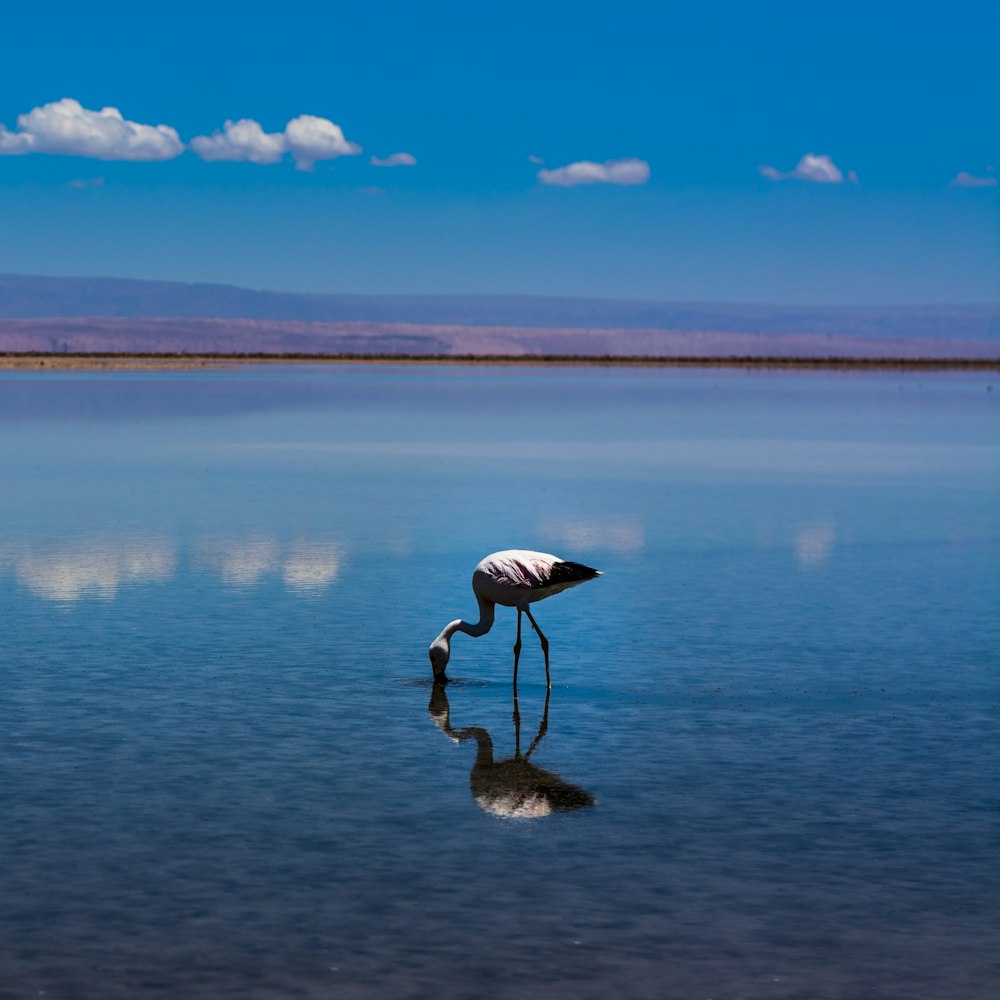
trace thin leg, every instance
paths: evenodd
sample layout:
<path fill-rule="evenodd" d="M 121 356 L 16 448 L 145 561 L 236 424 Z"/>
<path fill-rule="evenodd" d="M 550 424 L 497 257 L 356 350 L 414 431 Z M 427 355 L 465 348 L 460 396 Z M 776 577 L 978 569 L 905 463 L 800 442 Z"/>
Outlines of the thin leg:
<path fill-rule="evenodd" d="M 524 611 L 539 637 L 542 650 L 544 655 L 547 685 L 551 689 L 551 682 L 549 664 L 549 646 L 548 641 L 538 626 L 529 609 L 525 607 Z"/>
<path fill-rule="evenodd" d="M 515 707 L 516 705 L 516 691 L 518 671 L 519 656 L 521 649 L 521 618 L 522 612 L 518 608 L 517 625 L 517 631 L 516 640 L 513 648 L 514 656 L 513 685 L 515 692 Z"/>

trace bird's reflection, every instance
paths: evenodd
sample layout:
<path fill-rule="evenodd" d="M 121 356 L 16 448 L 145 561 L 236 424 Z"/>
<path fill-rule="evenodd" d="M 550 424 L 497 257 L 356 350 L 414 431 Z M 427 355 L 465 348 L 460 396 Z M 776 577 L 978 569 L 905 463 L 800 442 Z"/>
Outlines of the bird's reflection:
<path fill-rule="evenodd" d="M 536 735 L 525 753 L 521 749 L 521 722 L 516 690 L 513 701 L 513 718 L 515 733 L 515 756 L 498 761 L 494 759 L 494 745 L 490 733 L 485 728 L 473 726 L 456 729 L 451 724 L 449 702 L 443 684 L 434 684 L 428 710 L 436 726 L 453 742 L 475 740 L 477 747 L 476 757 L 470 776 L 470 789 L 477 804 L 486 812 L 504 818 L 539 818 L 555 812 L 584 808 L 595 804 L 595 795 L 531 763 L 530 758 L 547 732 L 550 692 L 546 694 L 543 716 Z"/>

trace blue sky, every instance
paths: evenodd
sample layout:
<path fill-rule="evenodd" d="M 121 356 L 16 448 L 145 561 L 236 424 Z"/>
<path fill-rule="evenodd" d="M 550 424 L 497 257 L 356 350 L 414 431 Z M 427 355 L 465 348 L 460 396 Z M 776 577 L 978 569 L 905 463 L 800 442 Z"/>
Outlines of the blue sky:
<path fill-rule="evenodd" d="M 168 6 L 60 4 L 6 13 L 0 97 L 0 271 L 215 281 L 282 290 L 349 292 L 514 292 L 689 300 L 827 303 L 1000 301 L 1000 217 L 996 168 L 1000 166 L 1000 20 L 995 3 L 972 1 L 957 7 L 887 3 L 802 4 L 541 3 L 197 4 L 181 0 Z M 124 124 L 93 120 L 104 107 L 118 108 Z M 225 121 L 244 121 L 242 138 L 225 132 Z"/>

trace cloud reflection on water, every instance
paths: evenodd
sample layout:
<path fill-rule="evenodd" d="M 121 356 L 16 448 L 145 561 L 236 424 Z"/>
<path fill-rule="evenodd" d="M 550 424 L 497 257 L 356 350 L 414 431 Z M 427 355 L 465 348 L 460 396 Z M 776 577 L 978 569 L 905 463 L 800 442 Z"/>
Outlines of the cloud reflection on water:
<path fill-rule="evenodd" d="M 196 548 L 196 563 L 217 572 L 225 585 L 240 587 L 251 587 L 259 584 L 264 576 L 277 572 L 279 565 L 278 547 L 275 541 L 266 537 L 253 536 L 243 539 L 227 539 L 203 543 Z"/>
<path fill-rule="evenodd" d="M 40 599 L 69 603 L 87 599 L 114 600 L 123 587 L 144 584 L 164 584 L 175 578 L 182 556 L 176 544 L 154 537 L 124 539 L 93 538 L 32 547 L 18 546 L 0 548 L 0 573 L 12 572 L 16 583 Z M 283 545 L 271 537 L 256 535 L 241 539 L 220 539 L 196 544 L 190 564 L 217 574 L 224 586 L 250 588 L 261 585 L 268 576 L 280 576 L 288 591 L 299 596 L 317 596 L 336 580 L 344 561 L 341 547 L 329 540 L 296 540 Z"/>
<path fill-rule="evenodd" d="M 322 593 L 339 575 L 343 560 L 342 550 L 332 540 L 296 541 L 284 547 L 273 539 L 261 536 L 251 536 L 243 539 L 224 539 L 200 542 L 196 549 L 195 561 L 198 565 L 218 573 L 224 585 L 247 588 L 259 585 L 268 576 L 279 574 L 288 590 L 302 596 L 315 596 Z"/>
<path fill-rule="evenodd" d="M 104 600 L 113 600 L 121 587 L 127 585 L 164 582 L 174 575 L 177 561 L 176 548 L 163 540 L 145 539 L 123 542 L 89 541 L 16 554 L 12 559 L 15 577 L 19 584 L 38 596 L 52 601 L 73 602 L 85 597 L 94 597 Z"/>
<path fill-rule="evenodd" d="M 302 594 L 315 594 L 321 592 L 338 577 L 341 564 L 341 555 L 337 547 L 331 543 L 313 543 L 309 544 L 300 542 L 293 546 L 283 565 L 283 578 L 287 588 Z"/>
<path fill-rule="evenodd" d="M 800 567 L 805 568 L 818 567 L 827 561 L 832 551 L 836 540 L 836 533 L 834 525 L 829 522 L 818 522 L 799 525 L 796 529 L 794 538 L 795 552 Z"/>
<path fill-rule="evenodd" d="M 341 548 L 330 540 L 305 541 L 297 540 L 284 547 L 272 539 L 261 536 L 251 536 L 244 539 L 226 539 L 202 542 L 196 548 L 196 564 L 218 573 L 224 585 L 244 588 L 259 585 L 267 576 L 279 574 L 288 590 L 303 596 L 314 596 L 323 592 L 338 577 L 343 561 Z"/>
<path fill-rule="evenodd" d="M 610 551 L 621 554 L 641 553 L 645 546 L 644 525 L 635 517 L 577 518 L 554 516 L 540 520 L 537 527 L 540 535 L 575 552 Z"/>

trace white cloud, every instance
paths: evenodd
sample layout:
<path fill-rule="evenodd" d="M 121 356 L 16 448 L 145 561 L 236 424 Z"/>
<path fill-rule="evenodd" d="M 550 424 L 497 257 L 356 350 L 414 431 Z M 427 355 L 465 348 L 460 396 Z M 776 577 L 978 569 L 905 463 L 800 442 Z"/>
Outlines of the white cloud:
<path fill-rule="evenodd" d="M 372 155 L 369 162 L 372 166 L 380 167 L 415 166 L 417 162 L 416 158 L 407 152 L 396 152 L 383 159 Z"/>
<path fill-rule="evenodd" d="M 807 153 L 800 160 L 792 175 L 799 179 L 820 183 L 843 183 L 844 175 L 828 155 Z"/>
<path fill-rule="evenodd" d="M 151 126 L 125 120 L 117 108 L 107 107 L 95 112 L 84 108 L 75 99 L 64 99 L 37 107 L 17 119 L 18 131 L 11 132 L 0 124 L 0 155 L 22 155 L 30 153 L 40 153 L 86 157 L 104 160 L 155 161 L 169 160 L 179 155 L 185 148 L 174 128 L 164 125 Z"/>
<path fill-rule="evenodd" d="M 95 111 L 84 108 L 75 99 L 65 98 L 36 108 L 17 118 L 17 130 L 11 131 L 0 123 L 0 155 L 21 155 L 39 153 L 77 156 L 105 160 L 152 161 L 168 160 L 180 155 L 186 148 L 174 128 L 164 125 L 152 126 L 125 120 L 117 108 L 108 107 Z M 300 170 L 311 170 L 316 162 L 362 153 L 360 145 L 346 139 L 341 128 L 330 120 L 312 115 L 301 115 L 289 121 L 283 132 L 268 133 L 253 119 L 227 120 L 221 130 L 193 138 L 190 148 L 205 161 L 233 161 L 269 164 L 278 162 L 289 152 Z M 380 166 L 414 165 L 417 161 L 410 154 L 401 152 L 373 162 Z"/>
<path fill-rule="evenodd" d="M 361 153 L 361 147 L 345 138 L 341 128 L 328 119 L 310 115 L 303 115 L 289 121 L 283 132 L 266 133 L 260 124 L 253 119 L 227 120 L 222 130 L 218 130 L 210 136 L 197 136 L 190 143 L 196 154 L 206 161 L 231 161 L 270 164 L 279 162 L 287 151 L 292 154 L 298 169 L 311 170 L 316 161 Z"/>
<path fill-rule="evenodd" d="M 783 172 L 769 165 L 760 166 L 758 170 L 764 176 L 774 181 L 780 181 L 788 179 L 799 180 L 815 183 L 839 184 L 844 182 L 845 176 L 829 156 L 825 154 L 806 153 L 799 161 L 796 167 L 791 171 Z M 845 178 L 852 183 L 858 183 L 858 174 L 851 169 Z"/>
<path fill-rule="evenodd" d="M 288 122 L 284 134 L 286 146 L 295 160 L 297 169 L 304 170 L 311 170 L 317 161 L 362 153 L 360 146 L 346 139 L 341 128 L 330 120 L 312 115 L 302 115 Z"/>
<path fill-rule="evenodd" d="M 527 161 L 535 165 L 541 165 L 545 162 L 543 158 L 535 154 L 529 154 L 527 157 Z"/>
<path fill-rule="evenodd" d="M 556 169 L 541 169 L 536 176 L 543 184 L 566 187 L 589 184 L 638 185 L 646 183 L 650 176 L 649 163 L 632 157 L 598 163 L 590 161 L 575 162 Z"/>
<path fill-rule="evenodd" d="M 222 131 L 217 130 L 210 136 L 198 136 L 191 140 L 191 147 L 197 155 L 206 161 L 229 161 L 268 164 L 278 162 L 286 152 L 285 139 L 282 133 L 266 133 L 258 122 L 246 118 L 236 121 L 226 120 Z"/>
<path fill-rule="evenodd" d="M 961 171 L 949 182 L 949 186 L 969 188 L 997 187 L 998 181 L 994 167 L 990 166 L 987 170 L 986 176 L 977 176 L 965 171 Z"/>

